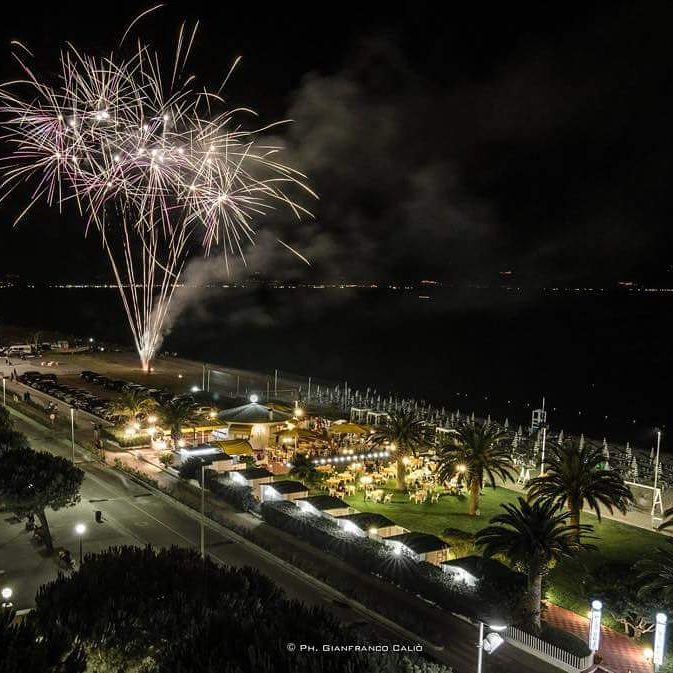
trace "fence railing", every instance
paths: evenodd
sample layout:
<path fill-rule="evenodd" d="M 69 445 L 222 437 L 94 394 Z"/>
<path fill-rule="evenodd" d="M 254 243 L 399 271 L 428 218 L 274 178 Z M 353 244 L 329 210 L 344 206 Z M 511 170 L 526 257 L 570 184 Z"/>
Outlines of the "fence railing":
<path fill-rule="evenodd" d="M 568 652 L 560 647 L 549 643 L 536 636 L 515 627 L 508 627 L 505 636 L 507 641 L 514 646 L 527 651 L 570 673 L 587 670 L 593 663 L 593 653 L 583 657 Z"/>

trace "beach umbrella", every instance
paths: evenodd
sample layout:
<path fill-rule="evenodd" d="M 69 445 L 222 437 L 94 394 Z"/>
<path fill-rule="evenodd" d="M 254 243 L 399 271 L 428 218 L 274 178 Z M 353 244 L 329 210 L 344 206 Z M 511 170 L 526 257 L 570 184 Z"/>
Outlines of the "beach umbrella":
<path fill-rule="evenodd" d="M 562 428 L 558 436 L 558 443 L 561 444 L 563 443 L 564 437 L 564 433 Z"/>
<path fill-rule="evenodd" d="M 369 433 L 369 429 L 365 426 L 359 424 L 348 422 L 335 422 L 330 426 L 329 431 L 332 434 L 355 434 L 360 435 Z"/>
<path fill-rule="evenodd" d="M 507 430 L 509 429 L 509 419 L 507 418 L 505 418 L 504 425 L 504 429 Z"/>

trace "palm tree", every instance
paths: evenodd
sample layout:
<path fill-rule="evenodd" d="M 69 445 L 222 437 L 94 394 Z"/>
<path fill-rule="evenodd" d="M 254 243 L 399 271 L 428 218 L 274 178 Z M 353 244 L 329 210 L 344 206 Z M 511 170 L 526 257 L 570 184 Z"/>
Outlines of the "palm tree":
<path fill-rule="evenodd" d="M 164 405 L 160 408 L 159 413 L 162 425 L 169 429 L 171 437 L 176 445 L 182 435 L 182 429 L 187 426 L 196 422 L 196 408 L 194 404 L 191 400 L 184 398 L 175 398 Z"/>
<path fill-rule="evenodd" d="M 541 624 L 542 579 L 549 571 L 551 564 L 565 558 L 571 558 L 583 549 L 593 549 L 591 545 L 580 542 L 580 535 L 591 531 L 591 526 L 576 526 L 569 523 L 571 513 L 562 511 L 562 505 L 548 500 L 539 500 L 528 502 L 519 496 L 517 505 L 508 503 L 501 505 L 506 512 L 495 516 L 490 520 L 491 525 L 477 532 L 476 537 L 476 545 L 483 547 L 485 557 L 501 554 L 515 567 L 526 573 L 528 582 L 528 611 L 533 625 L 539 629 Z"/>
<path fill-rule="evenodd" d="M 513 468 L 509 448 L 506 443 L 510 436 L 505 430 L 493 423 L 479 423 L 468 421 L 453 429 L 447 440 L 440 449 L 438 455 L 438 476 L 442 482 L 451 479 L 457 471 L 461 472 L 470 493 L 469 506 L 469 514 L 473 516 L 478 512 L 481 491 L 486 480 L 491 487 L 495 487 L 495 480 L 498 476 L 504 481 L 512 478 Z"/>
<path fill-rule="evenodd" d="M 635 565 L 638 572 L 638 580 L 641 585 L 637 593 L 642 596 L 653 596 L 667 604 L 673 603 L 673 547 L 673 540 L 666 538 L 667 548 L 661 547 L 657 548 L 652 557 L 640 561 Z"/>
<path fill-rule="evenodd" d="M 389 413 L 387 424 L 379 429 L 368 438 L 369 443 L 379 447 L 388 447 L 395 452 L 397 465 L 397 491 L 406 491 L 406 468 L 405 459 L 408 455 L 417 453 L 420 448 L 427 445 L 427 432 L 422 420 L 414 411 L 399 410 Z"/>
<path fill-rule="evenodd" d="M 547 499 L 566 505 L 570 511 L 572 525 L 579 526 L 582 509 L 587 505 L 595 512 L 599 521 L 601 520 L 601 507 L 605 507 L 611 514 L 615 508 L 624 513 L 634 500 L 632 493 L 618 473 L 599 467 L 605 462 L 601 448 L 581 440 L 574 440 L 552 445 L 548 460 L 548 469 L 545 475 L 531 480 L 529 487 L 529 497 Z"/>
<path fill-rule="evenodd" d="M 317 470 L 315 465 L 308 455 L 301 453 L 296 453 L 291 462 L 291 467 L 289 471 L 290 475 L 309 485 L 315 484 L 317 482 L 321 480 L 321 473 Z"/>
<path fill-rule="evenodd" d="M 155 410 L 157 405 L 153 399 L 135 390 L 123 391 L 119 397 L 111 402 L 108 407 L 111 413 L 123 420 L 130 421 L 135 421 L 142 414 L 146 415 Z"/>

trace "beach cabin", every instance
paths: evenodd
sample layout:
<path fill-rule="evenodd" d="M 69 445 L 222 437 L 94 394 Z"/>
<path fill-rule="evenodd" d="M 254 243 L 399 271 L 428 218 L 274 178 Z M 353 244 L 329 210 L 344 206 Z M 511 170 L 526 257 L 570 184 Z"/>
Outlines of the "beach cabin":
<path fill-rule="evenodd" d="M 282 480 L 267 484 L 261 485 L 261 502 L 279 500 L 293 501 L 302 498 L 306 498 L 309 494 L 309 488 L 300 482 L 291 480 Z"/>
<path fill-rule="evenodd" d="M 255 401 L 244 405 L 218 412 L 218 420 L 226 426 L 228 440 L 244 440 L 250 443 L 254 450 L 263 450 L 271 445 L 271 437 L 286 428 L 286 422 L 293 419 L 292 413 L 281 411 L 270 406 L 260 404 Z"/>
<path fill-rule="evenodd" d="M 440 566 L 442 562 L 448 560 L 451 555 L 449 544 L 438 537 L 427 533 L 412 532 L 408 532 L 386 538 L 382 541 L 387 545 L 397 554 L 405 553 L 411 556 L 418 561 L 423 561 Z"/>
<path fill-rule="evenodd" d="M 259 467 L 252 467 L 241 470 L 233 470 L 228 472 L 229 478 L 236 483 L 250 487 L 256 497 L 261 498 L 261 486 L 273 482 L 274 475 L 265 468 Z"/>
<path fill-rule="evenodd" d="M 222 473 L 227 472 L 236 468 L 237 459 L 223 452 L 219 447 L 208 444 L 202 444 L 195 446 L 182 448 L 179 450 L 180 462 L 183 463 L 194 458 L 201 460 L 206 464 L 206 468 Z"/>
<path fill-rule="evenodd" d="M 346 502 L 336 497 L 327 495 L 318 495 L 296 499 L 295 502 L 304 512 L 319 515 L 335 517 L 343 516 L 349 514 L 353 511 Z"/>
<path fill-rule="evenodd" d="M 409 531 L 382 514 L 370 512 L 357 512 L 338 517 L 337 521 L 340 527 L 359 536 L 368 536 L 375 539 L 386 538 L 402 534 Z"/>

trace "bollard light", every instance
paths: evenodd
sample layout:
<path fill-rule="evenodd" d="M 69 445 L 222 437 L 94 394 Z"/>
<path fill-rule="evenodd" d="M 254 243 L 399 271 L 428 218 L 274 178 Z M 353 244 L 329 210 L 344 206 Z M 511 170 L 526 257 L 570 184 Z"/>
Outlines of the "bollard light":
<path fill-rule="evenodd" d="M 591 605 L 589 643 L 589 648 L 594 652 L 598 651 L 600 642 L 601 614 L 602 616 L 602 603 L 598 600 L 594 600 Z"/>
<path fill-rule="evenodd" d="M 653 656 L 653 661 L 655 668 L 661 665 L 663 662 L 664 655 L 667 618 L 666 614 L 662 613 L 657 613 L 655 621 L 655 632 Z"/>

